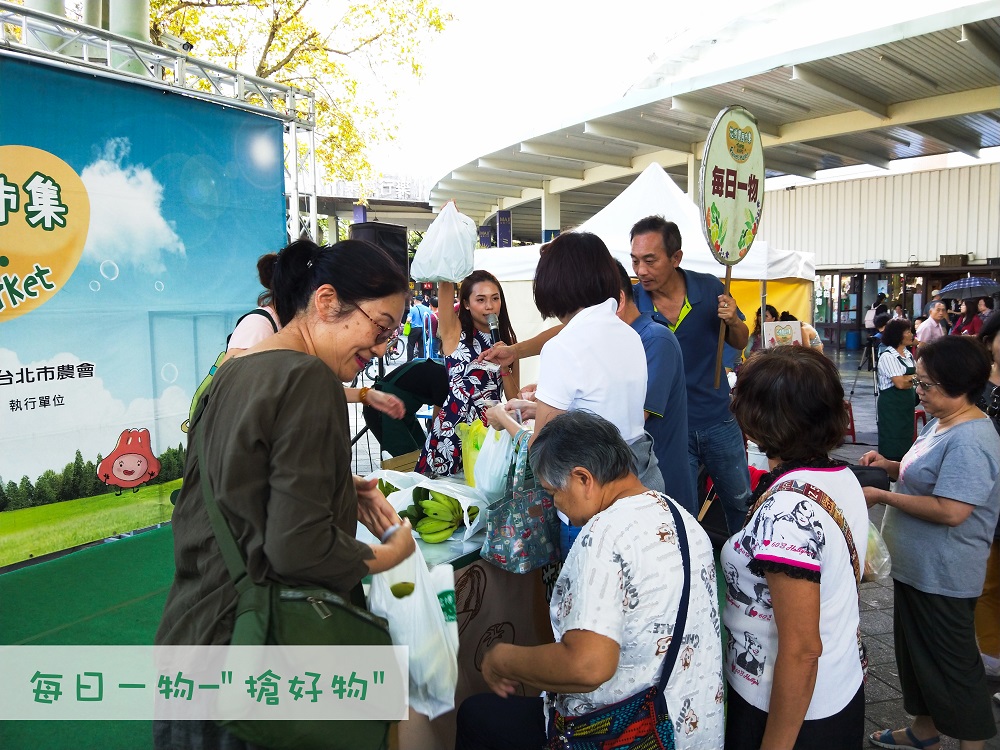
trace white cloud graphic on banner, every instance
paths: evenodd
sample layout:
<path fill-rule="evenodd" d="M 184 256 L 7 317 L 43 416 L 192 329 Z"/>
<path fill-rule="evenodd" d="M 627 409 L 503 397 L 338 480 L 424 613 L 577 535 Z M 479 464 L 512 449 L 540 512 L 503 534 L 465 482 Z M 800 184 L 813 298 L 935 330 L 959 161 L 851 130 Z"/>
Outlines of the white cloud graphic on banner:
<path fill-rule="evenodd" d="M 131 147 L 128 138 L 113 138 L 108 141 L 98 159 L 84 168 L 81 177 L 89 196 L 91 207 L 91 222 L 83 257 L 100 262 L 111 260 L 121 267 L 130 265 L 150 273 L 162 273 L 166 270 L 164 254 L 185 255 L 185 246 L 172 225 L 161 214 L 164 188 L 154 177 L 151 171 L 141 165 L 125 164 Z"/>
<path fill-rule="evenodd" d="M 126 403 L 113 397 L 100 377 L 92 377 L 40 380 L 39 369 L 48 367 L 57 373 L 59 366 L 78 366 L 83 362 L 77 355 L 60 353 L 45 361 L 22 364 L 14 351 L 0 348 L 0 374 L 12 373 L 16 383 L 0 387 L 3 428 L 0 432 L 0 475 L 4 482 L 17 481 L 26 474 L 33 483 L 46 469 L 61 472 L 64 466 L 74 460 L 76 450 L 80 450 L 85 460 L 95 460 L 98 452 L 105 456 L 112 452 L 122 431 L 129 428 L 145 428 L 150 431 L 153 453 L 158 455 L 168 448 L 187 443 L 179 425 L 188 417 L 191 394 L 176 385 L 166 388 L 159 399 L 138 398 Z M 37 382 L 17 384 L 16 379 L 22 370 L 30 372 Z M 41 406 L 43 397 L 49 398 L 47 406 Z M 16 410 L 10 408 L 15 401 L 21 406 Z M 61 405 L 56 405 L 55 396 L 60 397 Z"/>

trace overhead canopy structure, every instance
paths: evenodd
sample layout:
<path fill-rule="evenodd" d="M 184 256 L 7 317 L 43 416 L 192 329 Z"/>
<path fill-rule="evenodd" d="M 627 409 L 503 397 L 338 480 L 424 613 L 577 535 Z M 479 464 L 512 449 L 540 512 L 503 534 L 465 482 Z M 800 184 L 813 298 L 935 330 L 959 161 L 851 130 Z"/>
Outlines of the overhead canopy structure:
<path fill-rule="evenodd" d="M 657 164 L 646 168 L 626 190 L 607 206 L 576 229 L 598 235 L 617 259 L 630 269 L 630 248 L 629 231 L 636 221 L 650 215 L 660 215 L 677 224 L 682 236 L 683 268 L 725 277 L 725 268 L 714 259 L 702 234 L 700 212 L 694 203 Z M 733 279 L 752 280 L 794 278 L 811 282 L 816 274 L 813 254 L 770 248 L 762 241 L 756 241 L 744 259 L 733 268 Z M 476 252 L 476 266 L 490 271 L 501 280 L 533 280 L 540 246 L 530 245 L 525 247 L 482 249 Z"/>
<path fill-rule="evenodd" d="M 879 22 L 876 8 L 857 20 L 857 29 L 874 18 L 880 25 L 834 40 L 815 38 L 799 49 L 752 58 L 754 51 L 771 49 L 753 39 L 725 59 L 752 60 L 735 64 L 666 66 L 647 89 L 633 90 L 620 101 L 586 119 L 485 154 L 445 175 L 430 192 L 430 204 L 437 209 L 453 198 L 464 211 L 483 223 L 499 209 L 512 210 L 513 238 L 528 242 L 541 241 L 543 200 L 558 196 L 558 228 L 564 230 L 580 225 L 615 198 L 651 163 L 661 164 L 678 184 L 690 190 L 712 119 L 726 105 L 742 103 L 759 118 L 768 176 L 787 174 L 814 177 L 817 170 L 863 164 L 886 168 L 892 160 L 954 152 L 978 156 L 981 148 L 1000 146 L 1000 18 L 996 2 L 979 2 L 904 21 Z M 789 13 L 789 4 L 779 3 L 775 13 Z"/>
<path fill-rule="evenodd" d="M 661 215 L 677 224 L 681 232 L 683 256 L 681 268 L 725 277 L 725 267 L 715 261 L 701 232 L 699 210 L 657 164 L 646 168 L 627 189 L 610 204 L 577 229 L 597 234 L 631 274 L 629 231 L 636 221 L 650 215 Z M 745 314 L 751 317 L 760 304 L 760 280 L 767 280 L 768 301 L 782 310 L 788 310 L 801 319 L 812 320 L 812 285 L 815 274 L 814 258 L 811 253 L 777 250 L 758 240 L 753 245 L 744 260 L 733 267 L 733 282 L 731 290 Z M 513 326 L 519 338 L 528 338 L 546 327 L 536 310 L 532 294 L 535 269 L 539 258 L 540 244 L 521 247 L 481 249 L 476 251 L 476 268 L 490 271 L 501 281 Z M 526 369 L 522 365 L 522 380 L 529 383 L 534 375 L 533 364 Z"/>

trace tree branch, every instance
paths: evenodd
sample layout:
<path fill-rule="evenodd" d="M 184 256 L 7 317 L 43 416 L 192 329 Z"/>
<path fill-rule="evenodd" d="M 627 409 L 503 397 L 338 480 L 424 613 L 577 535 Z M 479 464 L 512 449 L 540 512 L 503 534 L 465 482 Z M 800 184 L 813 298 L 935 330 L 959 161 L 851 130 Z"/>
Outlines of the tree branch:
<path fill-rule="evenodd" d="M 298 52 L 313 39 L 318 36 L 318 32 L 313 31 L 292 48 L 288 52 L 284 57 L 273 65 L 264 70 L 266 72 L 257 72 L 260 77 L 266 78 L 285 67 Z M 262 56 L 261 65 L 264 61 Z"/>
<path fill-rule="evenodd" d="M 189 8 L 198 8 L 202 9 L 219 8 L 233 8 L 246 6 L 253 4 L 245 0 L 210 0 L 203 2 L 196 0 L 183 0 L 170 7 L 162 9 L 162 15 L 164 18 L 182 10 Z"/>
<path fill-rule="evenodd" d="M 340 50 L 327 47 L 323 47 L 324 51 L 341 56 L 348 57 L 353 54 L 372 44 L 385 35 L 385 32 L 379 32 L 373 36 L 359 41 L 353 48 L 346 50 Z"/>

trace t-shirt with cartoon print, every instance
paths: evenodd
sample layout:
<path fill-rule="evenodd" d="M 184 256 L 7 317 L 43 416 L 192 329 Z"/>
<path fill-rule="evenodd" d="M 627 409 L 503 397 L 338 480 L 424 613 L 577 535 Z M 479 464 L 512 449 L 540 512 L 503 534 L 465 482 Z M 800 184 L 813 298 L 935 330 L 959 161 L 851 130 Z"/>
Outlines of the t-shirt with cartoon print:
<path fill-rule="evenodd" d="M 674 630 L 683 585 L 682 564 L 673 517 L 664 496 L 651 492 L 617 500 L 612 506 L 592 517 L 583 527 L 561 571 L 550 604 L 550 619 L 557 642 L 569 630 L 586 630 L 611 638 L 621 647 L 618 669 L 612 678 L 590 693 L 560 694 L 554 698 L 555 708 L 565 715 L 577 716 L 614 704 L 659 682 L 660 670 Z M 690 600 L 681 648 L 664 694 L 673 721 L 678 750 L 715 750 L 723 745 L 724 719 L 720 629 L 713 550 L 705 532 L 690 514 L 681 508 L 691 556 Z"/>
<path fill-rule="evenodd" d="M 727 541 L 719 558 L 728 587 L 722 616 L 729 635 L 724 656 L 727 681 L 750 705 L 768 711 L 776 655 L 779 643 L 765 571 L 781 571 L 793 577 L 817 581 L 820 586 L 820 633 L 823 645 L 814 691 L 805 719 L 813 720 L 832 716 L 844 708 L 855 695 L 863 679 L 857 636 L 859 613 L 857 586 L 844 534 L 838 524 L 818 503 L 794 491 L 775 492 L 753 515 L 746 526 Z M 827 493 L 842 511 L 853 535 L 862 571 L 867 547 L 868 513 L 861 486 L 849 467 L 830 469 L 799 469 L 785 473 L 778 481 L 789 479 L 809 483 Z"/>

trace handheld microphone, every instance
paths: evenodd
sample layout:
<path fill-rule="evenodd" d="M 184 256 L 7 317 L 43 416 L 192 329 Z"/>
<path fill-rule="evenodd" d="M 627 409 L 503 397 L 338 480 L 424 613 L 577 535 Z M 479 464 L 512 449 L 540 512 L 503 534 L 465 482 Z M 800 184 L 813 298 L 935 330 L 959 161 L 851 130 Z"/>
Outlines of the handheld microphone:
<path fill-rule="evenodd" d="M 502 340 L 500 334 L 498 316 L 492 313 L 487 316 L 487 322 L 489 326 L 493 345 L 497 344 Z"/>

